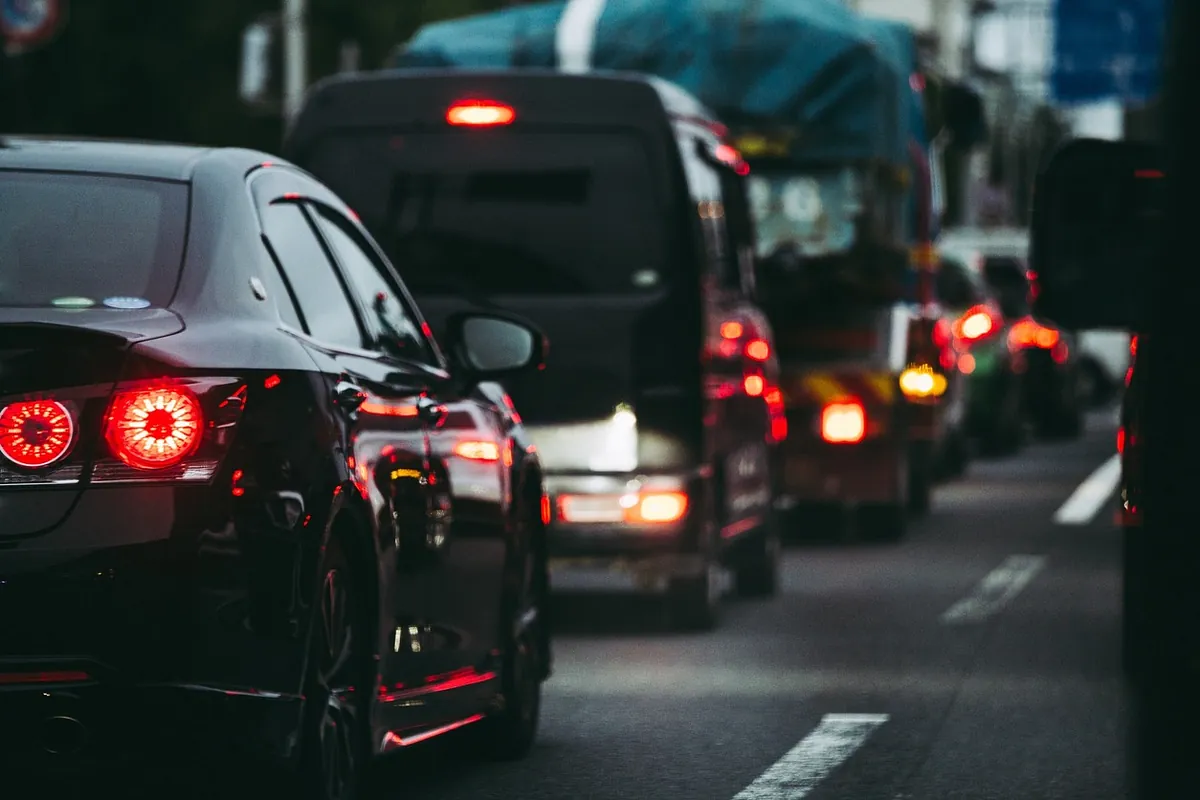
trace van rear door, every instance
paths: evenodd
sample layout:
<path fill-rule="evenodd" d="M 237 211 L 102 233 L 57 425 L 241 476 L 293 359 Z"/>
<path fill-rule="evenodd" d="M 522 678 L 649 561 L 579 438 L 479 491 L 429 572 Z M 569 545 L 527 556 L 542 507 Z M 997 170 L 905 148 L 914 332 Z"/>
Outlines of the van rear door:
<path fill-rule="evenodd" d="M 636 81 L 571 77 L 481 78 L 392 76 L 365 79 L 376 86 L 374 98 L 348 82 L 340 85 L 358 98 L 311 99 L 286 150 L 290 158 L 315 174 L 355 209 L 400 273 L 438 334 L 450 313 L 473 306 L 495 306 L 524 315 L 542 327 L 552 342 L 548 370 L 505 386 L 538 443 L 543 462 L 554 471 L 622 472 L 686 467 L 699 457 L 702 432 L 700 354 L 703 341 L 699 282 L 684 223 L 686 190 L 666 115 L 652 88 Z"/>

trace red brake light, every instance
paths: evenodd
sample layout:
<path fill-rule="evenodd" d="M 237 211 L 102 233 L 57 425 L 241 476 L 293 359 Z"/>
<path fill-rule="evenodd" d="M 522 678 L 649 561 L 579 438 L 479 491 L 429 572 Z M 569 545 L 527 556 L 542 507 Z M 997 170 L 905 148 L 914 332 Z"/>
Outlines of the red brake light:
<path fill-rule="evenodd" d="M 191 391 L 182 387 L 120 391 L 114 398 L 106 423 L 105 437 L 114 455 L 130 467 L 143 470 L 161 469 L 177 464 L 194 451 L 200 442 L 203 430 L 202 412 L 198 401 Z"/>
<path fill-rule="evenodd" d="M 1116 447 L 1118 454 L 1123 454 L 1125 447 L 1126 434 L 1123 426 L 1118 428 L 1116 440 Z"/>
<path fill-rule="evenodd" d="M 73 445 L 76 429 L 70 411 L 61 403 L 48 400 L 37 400 L 12 403 L 0 409 L 0 451 L 10 462 L 27 469 L 40 469 L 51 465 L 65 457 Z"/>
<path fill-rule="evenodd" d="M 500 460 L 500 451 L 495 443 L 488 441 L 464 441 L 457 444 L 454 449 L 455 455 L 468 460 L 494 462 Z"/>
<path fill-rule="evenodd" d="M 736 321 L 728 321 L 721 324 L 720 329 L 721 338 L 733 340 L 739 339 L 743 335 L 744 329 L 741 323 Z"/>
<path fill-rule="evenodd" d="M 1131 336 L 1130 343 L 1130 353 L 1131 357 L 1136 356 L 1137 352 L 1138 344 L 1138 337 L 1135 333 L 1135 335 Z"/>
<path fill-rule="evenodd" d="M 946 346 L 950 341 L 952 336 L 951 325 L 944 319 L 938 319 L 934 324 L 932 335 L 933 341 L 938 348 Z"/>
<path fill-rule="evenodd" d="M 952 326 L 952 331 L 957 338 L 972 341 L 982 339 L 995 331 L 997 325 L 990 310 L 985 305 L 977 305 L 967 310 Z"/>
<path fill-rule="evenodd" d="M 830 403 L 823 408 L 821 418 L 821 436 L 827 443 L 856 443 L 862 441 L 866 432 L 865 409 L 860 402 L 852 400 Z"/>
<path fill-rule="evenodd" d="M 761 396 L 764 392 L 766 387 L 764 377 L 757 375 L 748 375 L 744 377 L 743 388 L 747 395 L 754 397 Z"/>
<path fill-rule="evenodd" d="M 1059 343 L 1061 336 L 1057 330 L 1040 324 L 1029 318 L 1016 323 L 1010 331 L 1010 343 L 1015 347 L 1034 347 L 1042 349 L 1052 349 Z"/>
<path fill-rule="evenodd" d="M 747 357 L 753 360 L 760 361 L 766 361 L 770 355 L 770 348 L 768 342 L 760 339 L 755 339 L 748 343 L 745 350 Z"/>
<path fill-rule="evenodd" d="M 449 124 L 459 126 L 491 126 L 511 124 L 515 118 L 515 112 L 512 107 L 488 101 L 465 101 L 449 108 L 446 114 L 446 120 Z"/>

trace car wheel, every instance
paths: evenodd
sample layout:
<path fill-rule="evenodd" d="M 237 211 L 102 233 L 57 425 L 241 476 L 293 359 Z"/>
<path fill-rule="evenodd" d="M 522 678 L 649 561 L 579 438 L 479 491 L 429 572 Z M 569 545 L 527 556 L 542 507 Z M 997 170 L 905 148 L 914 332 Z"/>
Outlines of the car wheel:
<path fill-rule="evenodd" d="M 710 560 L 700 575 L 684 578 L 675 578 L 668 587 L 667 601 L 670 624 L 673 629 L 683 631 L 707 631 L 715 627 L 719 616 L 720 584 L 717 565 Z"/>
<path fill-rule="evenodd" d="M 355 590 L 355 573 L 343 547 L 335 535 L 327 544 L 321 560 L 319 591 L 314 603 L 315 611 L 311 642 L 310 667 L 306 690 L 301 768 L 301 789 L 308 800 L 358 800 L 371 755 L 369 727 L 369 704 L 374 693 L 374 670 L 370 659 L 368 614 L 362 601 L 363 593 Z"/>
<path fill-rule="evenodd" d="M 780 581 L 781 557 L 781 545 L 778 514 L 769 511 L 767 519 L 750 541 L 740 559 L 735 571 L 735 587 L 739 596 L 748 598 L 773 596 L 777 593 Z"/>
<path fill-rule="evenodd" d="M 479 758 L 492 761 L 516 761 L 526 756 L 535 744 L 539 727 L 543 680 L 548 676 L 550 652 L 546 601 L 549 584 L 544 558 L 535 550 L 528 554 L 523 572 L 523 586 L 513 619 L 514 631 L 503 660 L 500 708 L 468 730 L 474 754 Z M 540 528 L 541 523 L 539 518 L 534 524 Z"/>

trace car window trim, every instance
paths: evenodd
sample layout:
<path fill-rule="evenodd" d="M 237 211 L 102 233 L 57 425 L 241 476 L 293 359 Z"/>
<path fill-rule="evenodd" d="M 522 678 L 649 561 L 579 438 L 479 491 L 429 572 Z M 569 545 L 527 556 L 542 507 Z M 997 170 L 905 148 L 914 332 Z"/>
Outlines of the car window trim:
<path fill-rule="evenodd" d="M 360 306 L 355 293 L 349 287 L 348 280 L 344 274 L 340 264 L 324 238 L 306 206 L 309 201 L 303 194 L 287 193 L 273 199 L 267 203 L 267 207 L 288 205 L 296 207 L 315 236 L 338 281 L 347 300 L 359 332 L 360 342 L 364 345 L 373 341 L 373 337 L 366 324 L 364 311 Z M 372 352 L 368 347 L 360 347 L 360 352 Z M 311 330 L 306 334 L 315 341 L 321 341 L 312 335 Z"/>
<path fill-rule="evenodd" d="M 429 361 L 387 353 L 389 358 L 398 362 L 423 367 L 432 367 L 437 370 L 445 370 L 446 364 L 443 355 L 430 337 L 426 335 L 422 327 L 425 321 L 408 294 L 405 286 L 393 266 L 369 236 L 364 235 L 351 220 L 334 207 L 317 199 L 309 197 L 302 200 L 309 215 L 332 215 L 331 223 L 343 228 L 356 244 L 374 259 L 376 268 L 382 267 L 393 292 L 405 313 L 416 323 L 416 334 L 433 358 Z M 320 238 L 322 245 L 335 265 L 344 287 L 350 287 L 350 279 L 344 266 L 320 227 L 318 220 L 310 216 L 308 220 Z M 357 310 L 364 320 L 371 319 L 370 309 L 365 308 L 356 288 L 347 289 Z M 383 336 L 373 319 L 370 324 L 370 338 L 376 349 L 371 352 L 381 351 L 379 343 Z M 344 221 L 345 225 L 339 224 L 338 219 Z"/>

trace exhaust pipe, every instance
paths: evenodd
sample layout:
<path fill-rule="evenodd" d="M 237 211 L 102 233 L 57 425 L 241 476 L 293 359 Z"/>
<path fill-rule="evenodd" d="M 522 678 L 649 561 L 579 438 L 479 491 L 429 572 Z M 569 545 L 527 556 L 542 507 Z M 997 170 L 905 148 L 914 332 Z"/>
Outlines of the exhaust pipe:
<path fill-rule="evenodd" d="M 41 734 L 41 744 L 44 752 L 59 757 L 69 757 L 76 756 L 84 750 L 88 741 L 88 729 L 77 719 L 70 716 L 53 716 L 47 718 L 43 721 Z"/>

